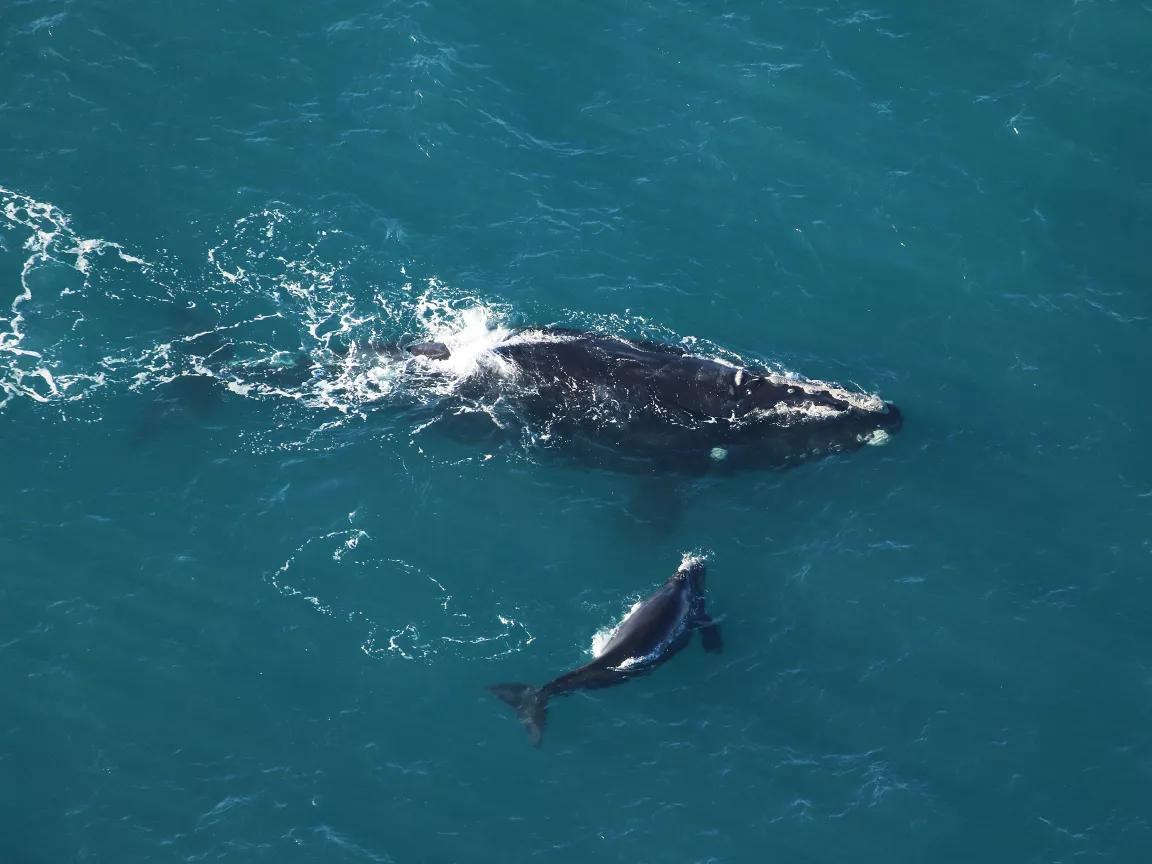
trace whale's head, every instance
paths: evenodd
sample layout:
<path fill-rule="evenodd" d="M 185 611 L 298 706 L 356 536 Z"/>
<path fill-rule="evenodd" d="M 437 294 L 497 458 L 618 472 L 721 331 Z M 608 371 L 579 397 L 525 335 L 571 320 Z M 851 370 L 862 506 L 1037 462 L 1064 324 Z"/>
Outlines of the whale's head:
<path fill-rule="evenodd" d="M 898 407 L 875 396 L 819 381 L 767 374 L 757 375 L 739 371 L 734 376 L 741 440 L 749 449 L 742 454 L 750 463 L 784 467 L 838 453 L 852 452 L 866 446 L 885 444 L 903 426 L 903 415 Z"/>
<path fill-rule="evenodd" d="M 704 559 L 694 554 L 686 554 L 676 574 L 676 578 L 686 581 L 691 591 L 698 594 L 703 592 L 706 586 L 706 568 Z"/>
<path fill-rule="evenodd" d="M 899 432 L 903 424 L 903 414 L 895 404 L 886 402 L 881 410 L 872 413 L 870 423 L 873 427 L 872 433 L 874 437 L 881 436 L 885 440 L 893 434 Z M 883 440 L 875 443 L 884 443 Z"/>
<path fill-rule="evenodd" d="M 878 445 L 886 443 L 892 435 L 900 431 L 903 425 L 903 413 L 894 403 L 883 402 L 879 407 L 867 410 L 854 409 L 849 424 L 854 427 L 854 433 L 863 439 L 859 442 L 864 445 Z"/>
<path fill-rule="evenodd" d="M 876 407 L 852 405 L 844 411 L 815 421 L 807 431 L 806 437 L 812 457 L 841 452 L 850 452 L 871 446 L 886 445 L 903 426 L 903 414 L 895 404 L 877 401 Z"/>

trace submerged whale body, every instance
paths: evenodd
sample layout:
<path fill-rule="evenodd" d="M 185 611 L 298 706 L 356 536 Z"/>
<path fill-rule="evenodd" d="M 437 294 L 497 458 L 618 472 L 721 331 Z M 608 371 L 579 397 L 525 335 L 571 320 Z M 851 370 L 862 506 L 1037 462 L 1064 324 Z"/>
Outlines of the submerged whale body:
<path fill-rule="evenodd" d="M 883 442 L 903 424 L 899 408 L 876 397 L 828 384 L 740 366 L 688 352 L 677 346 L 559 328 L 540 328 L 515 332 L 493 347 L 461 385 L 459 394 L 473 400 L 511 402 L 542 442 L 559 443 L 609 467 L 652 466 L 691 472 L 755 467 L 782 467 Z M 407 347 L 407 353 L 432 370 L 452 363 L 452 350 L 442 342 L 422 342 Z"/>
<path fill-rule="evenodd" d="M 720 626 L 712 621 L 705 610 L 704 592 L 705 568 L 701 560 L 687 556 L 677 571 L 660 589 L 635 606 L 617 626 L 609 640 L 592 661 L 539 687 L 516 683 L 493 684 L 488 689 L 515 710 L 525 727 L 532 745 L 539 746 L 545 725 L 547 704 L 552 698 L 584 689 L 597 689 L 612 686 L 653 670 L 687 645 L 696 630 L 700 630 L 704 651 L 719 653 L 722 649 Z"/>

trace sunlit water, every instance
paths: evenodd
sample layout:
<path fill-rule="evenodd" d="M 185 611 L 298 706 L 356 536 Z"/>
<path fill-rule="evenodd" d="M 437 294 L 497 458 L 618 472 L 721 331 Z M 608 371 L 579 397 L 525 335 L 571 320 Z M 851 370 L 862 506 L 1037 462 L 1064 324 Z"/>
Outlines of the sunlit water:
<path fill-rule="evenodd" d="M 1149 167 L 1152 13 L 1138 2 L 856 6 L 722 3 L 157 4 L 28 1 L 0 9 L 0 553 L 0 772 L 0 862 L 340 861 L 1146 861 L 1152 853 L 1152 466 L 1148 454 L 1152 171 Z M 572 461 L 529 428 L 498 437 L 440 434 L 436 405 L 521 328 L 550 324 L 664 341 L 713 357 L 833 382 L 899 403 L 906 424 L 888 443 L 790 470 L 683 479 L 626 476 Z M 617 688 L 557 699 L 539 752 L 485 684 L 546 680 L 589 659 L 631 607 L 671 574 L 687 550 L 709 553 L 709 609 L 726 631 L 721 657 L 692 646 L 653 674 Z M 451 376 L 374 349 L 427 339 L 451 345 Z M 467 409 L 514 426 L 502 403 Z"/>

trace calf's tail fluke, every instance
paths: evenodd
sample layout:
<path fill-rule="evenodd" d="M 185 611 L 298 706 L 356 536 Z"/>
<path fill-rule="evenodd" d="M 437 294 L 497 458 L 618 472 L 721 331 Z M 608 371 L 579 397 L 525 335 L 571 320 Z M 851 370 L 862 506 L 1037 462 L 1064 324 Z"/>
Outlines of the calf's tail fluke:
<path fill-rule="evenodd" d="M 525 684 L 505 683 L 488 686 L 489 690 L 514 709 L 526 729 L 530 742 L 534 746 L 540 746 L 546 719 L 546 709 L 548 694 L 544 689 Z"/>

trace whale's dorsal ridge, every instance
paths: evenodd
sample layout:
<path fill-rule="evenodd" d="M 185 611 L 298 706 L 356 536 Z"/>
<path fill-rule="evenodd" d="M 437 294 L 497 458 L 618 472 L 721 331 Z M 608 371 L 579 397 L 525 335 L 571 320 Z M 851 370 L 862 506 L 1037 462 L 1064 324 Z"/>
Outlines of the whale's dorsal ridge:
<path fill-rule="evenodd" d="M 431 341 L 427 342 L 417 343 L 408 347 L 407 351 L 414 356 L 420 356 L 435 360 L 445 360 L 450 358 L 451 353 L 447 346 L 442 342 Z"/>

